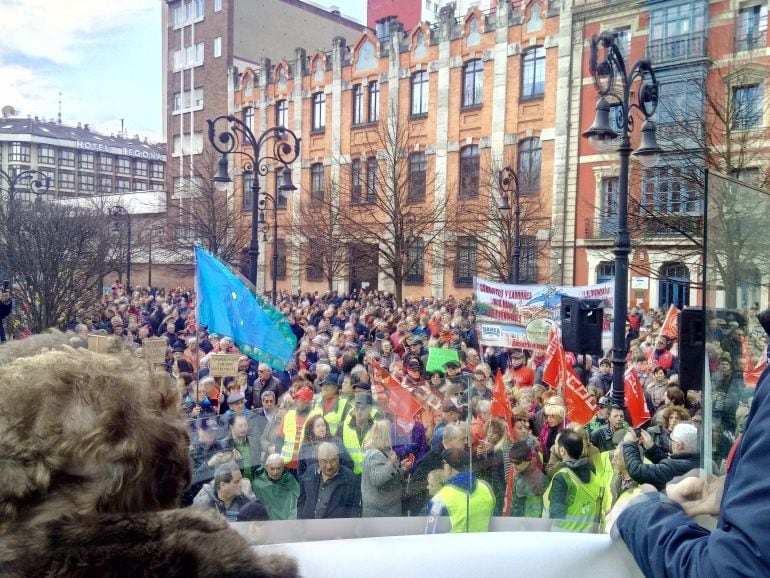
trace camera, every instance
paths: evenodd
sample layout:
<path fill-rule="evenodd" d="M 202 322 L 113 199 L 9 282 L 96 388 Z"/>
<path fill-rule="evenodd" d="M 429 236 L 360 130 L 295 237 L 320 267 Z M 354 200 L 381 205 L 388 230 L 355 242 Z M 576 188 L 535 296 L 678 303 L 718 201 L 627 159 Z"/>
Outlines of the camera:
<path fill-rule="evenodd" d="M 6 280 L 3 281 L 2 291 L 5 293 L 5 292 L 9 292 L 10 288 L 10 281 L 6 279 Z"/>

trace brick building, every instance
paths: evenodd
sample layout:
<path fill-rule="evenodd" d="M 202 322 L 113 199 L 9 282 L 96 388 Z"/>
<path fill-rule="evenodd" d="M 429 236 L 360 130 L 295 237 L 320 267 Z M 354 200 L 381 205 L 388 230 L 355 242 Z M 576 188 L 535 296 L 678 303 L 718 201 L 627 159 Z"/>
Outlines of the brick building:
<path fill-rule="evenodd" d="M 367 202 L 349 194 L 350 175 L 357 175 L 359 189 L 367 186 L 368 175 L 384 164 L 383 151 L 369 145 L 385 119 L 398 118 L 409 127 L 407 172 L 434 175 L 426 192 L 416 203 L 430 213 L 432 204 L 446 202 L 448 208 L 456 206 L 460 197 L 464 203 L 498 202 L 500 198 L 482 194 L 503 164 L 527 170 L 527 185 L 522 194 L 537 199 L 544 209 L 545 225 L 532 232 L 527 256 L 529 282 L 546 281 L 554 274 L 547 259 L 536 259 L 536 247 L 548 237 L 553 188 L 558 184 L 553 169 L 557 93 L 545 89 L 556 84 L 559 23 L 558 10 L 550 12 L 538 2 L 521 11 L 503 1 L 492 14 L 475 9 L 457 17 L 451 7 L 442 9 L 436 26 L 424 24 L 407 33 L 398 21 L 390 19 L 384 41 L 367 32 L 351 43 L 338 36 L 331 52 L 308 52 L 298 48 L 292 60 L 263 61 L 257 69 L 248 68 L 230 80 L 235 85 L 234 106 L 257 134 L 274 125 L 285 125 L 302 137 L 301 161 L 293 163 L 293 181 L 299 187 L 290 198 L 280 200 L 278 288 L 296 291 L 327 288 L 296 255 L 301 249 L 290 233 L 290 223 L 328 182 L 340 208 Z M 473 245 L 454 250 L 460 239 L 447 230 L 434 240 L 435 251 L 411 262 L 404 290 L 406 296 L 465 294 L 472 292 L 472 275 L 486 273 Z M 362 272 L 360 240 L 353 229 L 340 236 L 349 249 L 350 263 L 335 278 L 335 287 L 343 291 L 367 283 L 370 288 L 395 289 L 385 273 L 381 255 L 373 270 Z M 250 201 L 241 195 L 252 176 L 234 169 L 236 204 L 242 208 L 243 226 L 250 226 Z M 261 247 L 258 286 L 266 289 L 272 276 L 270 239 Z M 276 190 L 275 174 L 271 171 L 261 184 L 269 193 Z M 490 226 L 489 216 L 478 224 L 481 231 Z"/>
<path fill-rule="evenodd" d="M 629 220 L 632 244 L 630 259 L 630 304 L 643 306 L 700 305 L 701 260 L 705 169 L 719 170 L 766 190 L 768 184 L 767 141 L 768 112 L 766 92 L 768 69 L 767 2 L 720 2 L 668 0 L 657 2 L 584 2 L 574 6 L 571 15 L 562 10 L 562 18 L 571 20 L 568 61 L 570 91 L 564 104 L 574 128 L 564 131 L 568 165 L 565 202 L 566 248 L 574 238 L 574 284 L 594 283 L 614 277 L 613 241 L 616 228 L 616 200 L 618 192 L 618 154 L 599 155 L 580 134 L 593 122 L 596 94 L 588 72 L 588 39 L 602 30 L 617 30 L 619 45 L 628 64 L 644 57 L 651 59 L 660 85 L 660 103 L 653 120 L 657 122 L 659 144 L 665 151 L 654 168 L 645 169 L 632 160 L 629 182 Z M 758 302 L 767 305 L 766 283 L 755 266 L 748 264 L 739 273 L 739 307 Z M 632 135 L 632 146 L 638 146 L 640 115 L 636 113 L 637 129 Z"/>
<path fill-rule="evenodd" d="M 173 228 L 182 230 L 189 227 L 179 206 L 195 195 L 196 172 L 194 166 L 208 148 L 206 136 L 206 119 L 229 113 L 232 96 L 227 84 L 228 70 L 234 66 L 243 67 L 256 64 L 260 58 L 278 59 L 291 56 L 299 43 L 329 49 L 333 37 L 356 38 L 366 26 L 341 15 L 298 0 L 166 0 L 163 11 L 164 125 L 169 152 L 167 182 L 169 217 Z"/>

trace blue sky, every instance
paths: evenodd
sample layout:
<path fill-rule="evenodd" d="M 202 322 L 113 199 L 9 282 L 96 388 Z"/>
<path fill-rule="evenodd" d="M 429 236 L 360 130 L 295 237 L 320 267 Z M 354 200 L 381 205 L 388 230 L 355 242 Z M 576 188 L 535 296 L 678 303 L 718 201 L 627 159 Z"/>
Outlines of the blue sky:
<path fill-rule="evenodd" d="M 62 121 L 68 124 L 89 123 L 97 130 L 109 134 L 120 130 L 122 118 L 129 135 L 139 134 L 157 142 L 163 140 L 162 129 L 163 110 L 161 18 L 164 0 L 0 0 L 2 16 L 0 26 L 0 106 L 13 105 L 21 116 L 57 117 L 59 92 L 62 98 Z M 337 6 L 343 14 L 365 23 L 366 0 L 315 0 L 315 4 L 326 7 Z"/>

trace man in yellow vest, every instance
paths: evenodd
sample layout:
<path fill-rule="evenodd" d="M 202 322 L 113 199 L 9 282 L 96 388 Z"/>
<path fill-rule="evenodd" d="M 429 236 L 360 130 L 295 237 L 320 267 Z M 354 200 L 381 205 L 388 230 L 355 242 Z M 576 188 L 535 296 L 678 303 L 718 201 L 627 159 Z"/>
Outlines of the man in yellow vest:
<path fill-rule="evenodd" d="M 495 506 L 495 498 L 492 490 L 486 482 L 478 479 L 470 469 L 471 461 L 470 455 L 464 449 L 450 448 L 443 451 L 444 472 L 448 477 L 444 485 L 429 502 L 428 509 L 429 514 L 425 534 L 439 533 L 439 520 L 445 516 L 449 518 L 451 533 L 470 532 L 487 532 Z"/>
<path fill-rule="evenodd" d="M 365 454 L 363 447 L 363 443 L 364 439 L 374 423 L 374 418 L 372 414 L 372 401 L 370 396 L 366 393 L 357 393 L 354 399 L 353 408 L 346 419 L 342 428 L 342 442 L 353 463 L 353 472 L 359 476 L 362 472 L 362 466 Z"/>
<path fill-rule="evenodd" d="M 298 454 L 305 422 L 308 416 L 313 398 L 313 394 L 309 387 L 303 386 L 293 394 L 294 409 L 289 410 L 285 415 L 277 431 L 275 447 L 282 457 L 287 471 L 297 478 Z"/>
<path fill-rule="evenodd" d="M 600 531 L 604 514 L 608 508 L 610 499 L 609 494 L 595 473 L 593 465 L 589 459 L 580 457 L 583 450 L 583 439 L 580 433 L 570 430 L 563 430 L 558 434 L 554 447 L 563 463 L 562 467 L 555 473 L 543 497 L 544 506 L 543 517 L 554 519 L 553 525 L 555 529 L 580 532 L 591 532 Z"/>
<path fill-rule="evenodd" d="M 329 373 L 322 381 L 320 385 L 320 398 L 316 400 L 308 418 L 318 415 L 323 416 L 329 428 L 329 434 L 333 436 L 338 436 L 340 427 L 348 413 L 352 403 L 339 395 L 339 387 L 338 374 L 334 373 Z"/>

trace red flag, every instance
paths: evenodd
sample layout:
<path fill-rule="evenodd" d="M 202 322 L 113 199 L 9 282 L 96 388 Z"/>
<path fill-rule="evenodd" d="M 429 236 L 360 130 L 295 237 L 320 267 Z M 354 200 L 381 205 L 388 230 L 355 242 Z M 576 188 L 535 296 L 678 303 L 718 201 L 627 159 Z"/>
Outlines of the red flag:
<path fill-rule="evenodd" d="M 748 338 L 744 336 L 741 340 L 742 353 L 741 354 L 745 361 L 745 367 L 751 367 L 751 356 L 748 342 Z"/>
<path fill-rule="evenodd" d="M 659 336 L 665 336 L 674 339 L 678 338 L 678 323 L 679 309 L 672 304 L 667 312 L 666 316 L 659 332 Z"/>
<path fill-rule="evenodd" d="M 422 407 L 415 397 L 406 389 L 392 379 L 388 372 L 375 362 L 372 362 L 372 378 L 373 383 L 379 380 L 378 387 L 382 387 L 382 393 L 387 396 L 387 403 L 384 409 L 395 416 L 404 420 L 411 421 L 415 415 Z"/>
<path fill-rule="evenodd" d="M 549 335 L 544 364 L 544 369 L 542 378 L 543 382 L 548 384 L 554 388 L 558 388 L 560 380 L 561 369 L 564 364 L 564 351 L 556 327 L 552 325 Z"/>
<path fill-rule="evenodd" d="M 632 423 L 632 427 L 638 427 L 651 419 L 651 418 L 644 395 L 643 388 L 637 372 L 635 368 L 629 368 L 626 372 L 624 378 L 624 383 L 625 401 Z"/>
<path fill-rule="evenodd" d="M 499 417 L 504 419 L 506 425 L 506 429 L 511 436 L 512 432 L 510 430 L 513 416 L 509 400 L 502 377 L 501 371 L 498 369 L 494 382 L 491 405 L 491 415 L 495 417 Z"/>
<path fill-rule="evenodd" d="M 764 359 L 757 364 L 751 371 L 744 372 L 744 383 L 747 388 L 755 389 L 759 380 L 760 376 L 767 366 L 767 359 Z"/>
<path fill-rule="evenodd" d="M 592 395 L 587 391 L 585 387 L 574 372 L 573 368 L 563 363 L 564 387 L 563 392 L 565 404 L 567 409 L 567 418 L 571 421 L 584 426 L 588 424 L 597 412 L 598 408 Z"/>

